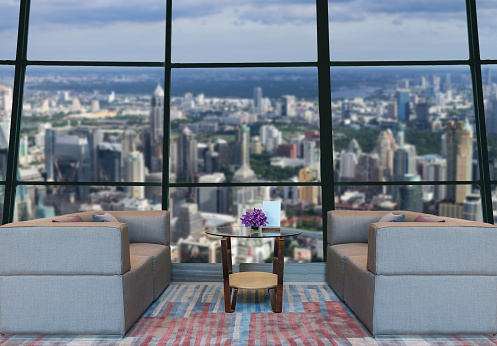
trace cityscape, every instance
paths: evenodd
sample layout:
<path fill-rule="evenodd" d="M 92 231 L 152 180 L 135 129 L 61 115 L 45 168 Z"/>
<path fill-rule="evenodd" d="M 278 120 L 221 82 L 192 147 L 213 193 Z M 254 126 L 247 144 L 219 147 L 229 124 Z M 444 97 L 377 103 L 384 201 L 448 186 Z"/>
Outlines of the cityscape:
<path fill-rule="evenodd" d="M 103 72 L 95 70 L 28 71 L 25 86 L 19 153 L 19 180 L 34 182 L 99 182 L 98 186 L 78 185 L 21 185 L 17 188 L 14 222 L 90 210 L 161 210 L 162 190 L 161 186 L 99 186 L 107 182 L 134 182 L 161 183 L 165 159 L 170 183 L 251 183 L 264 182 L 317 183 L 328 178 L 321 176 L 320 161 L 333 160 L 335 181 L 348 184 L 335 187 L 335 207 L 344 210 L 407 210 L 482 221 L 481 201 L 477 184 L 455 185 L 433 185 L 428 182 L 459 181 L 477 181 L 479 174 L 470 73 L 466 68 L 374 68 L 332 69 L 332 133 L 321 132 L 317 92 L 317 75 L 314 69 L 274 69 L 195 71 L 173 74 L 170 105 L 170 131 L 169 158 L 164 151 L 164 89 L 160 70 L 152 72 L 119 70 Z M 248 186 L 242 187 L 210 186 L 170 188 L 168 207 L 171 213 L 173 262 L 220 262 L 220 240 L 204 233 L 210 228 L 241 224 L 239 218 L 247 211 L 261 207 L 264 200 L 281 200 L 281 226 L 303 229 L 303 234 L 285 243 L 285 258 L 291 262 L 323 261 L 322 193 L 320 186 Z M 0 174 L 5 178 L 8 153 L 13 76 L 0 69 Z M 486 122 L 491 180 L 496 178 L 497 85 L 492 82 L 492 71 L 486 68 L 484 75 Z M 272 239 L 232 241 L 234 262 L 270 262 L 272 258 Z M 353 185 L 354 182 L 411 182 L 427 181 L 427 185 Z M 333 137 L 333 159 L 321 156 L 332 151 L 321 149 L 320 136 Z"/>

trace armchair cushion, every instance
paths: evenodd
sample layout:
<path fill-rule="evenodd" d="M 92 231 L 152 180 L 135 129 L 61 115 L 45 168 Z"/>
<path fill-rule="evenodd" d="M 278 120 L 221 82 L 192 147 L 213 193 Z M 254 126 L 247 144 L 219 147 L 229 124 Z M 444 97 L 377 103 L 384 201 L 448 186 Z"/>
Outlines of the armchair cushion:
<path fill-rule="evenodd" d="M 84 221 L 79 215 L 75 215 L 74 217 L 67 219 L 53 219 L 52 222 L 84 222 Z"/>
<path fill-rule="evenodd" d="M 93 222 L 119 222 L 117 218 L 107 212 L 106 213 L 102 215 L 94 214 L 92 216 Z"/>
<path fill-rule="evenodd" d="M 405 220 L 405 214 L 402 214 L 396 215 L 392 213 L 389 213 L 382 217 L 381 217 L 379 221 L 377 222 L 404 222 Z"/>

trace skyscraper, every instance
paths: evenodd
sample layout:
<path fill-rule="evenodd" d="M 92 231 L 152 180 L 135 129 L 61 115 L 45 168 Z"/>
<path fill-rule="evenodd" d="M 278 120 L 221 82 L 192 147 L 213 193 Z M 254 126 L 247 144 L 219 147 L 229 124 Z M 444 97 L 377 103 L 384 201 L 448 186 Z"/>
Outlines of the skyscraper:
<path fill-rule="evenodd" d="M 254 105 L 254 110 L 257 115 L 261 115 L 262 113 L 262 89 L 261 87 L 257 87 L 255 88 L 254 89 L 254 101 L 253 99 Z"/>
<path fill-rule="evenodd" d="M 428 102 L 421 102 L 416 104 L 416 116 L 417 128 L 425 130 L 430 129 L 429 116 L 429 106 Z"/>
<path fill-rule="evenodd" d="M 282 96 L 281 105 L 281 116 L 284 117 L 292 117 L 296 116 L 296 103 L 295 96 L 291 95 L 284 95 Z"/>
<path fill-rule="evenodd" d="M 151 138 L 154 143 L 162 142 L 163 132 L 164 107 L 164 92 L 160 85 L 157 86 L 152 96 L 151 101 L 151 115 L 150 113 L 151 121 L 151 130 L 152 128 Z"/>
<path fill-rule="evenodd" d="M 97 161 L 98 177 L 98 181 L 103 182 L 116 182 L 121 181 L 121 145 L 112 143 L 102 143 L 97 146 Z"/>
<path fill-rule="evenodd" d="M 467 119 L 464 121 L 448 121 L 446 124 L 446 147 L 447 181 L 467 181 L 472 180 L 472 156 L 473 152 L 472 139 L 472 129 Z M 470 201 L 466 203 L 466 198 L 471 192 L 471 185 L 448 185 L 446 189 L 446 201 L 439 204 L 439 215 L 444 216 L 462 218 L 469 215 L 468 211 L 470 206 L 474 205 L 474 201 Z M 464 215 L 464 202 L 466 205 L 466 215 Z"/>
<path fill-rule="evenodd" d="M 388 129 L 380 133 L 376 143 L 375 152 L 379 155 L 380 159 L 380 165 L 383 171 L 383 174 L 387 181 L 390 180 L 393 173 L 393 164 L 394 154 L 396 147 L 396 142 L 393 135 L 392 130 Z"/>
<path fill-rule="evenodd" d="M 397 92 L 397 101 L 398 119 L 400 122 L 405 123 L 409 121 L 409 113 L 410 111 L 409 106 L 410 90 L 408 89 L 398 89 Z"/>
<path fill-rule="evenodd" d="M 195 134 L 186 126 L 179 135 L 178 138 L 177 151 L 178 149 L 177 161 L 178 167 L 177 165 L 178 178 L 186 178 L 187 180 L 192 179 L 197 175 L 198 169 L 198 157 L 197 142 L 195 138 Z"/>
<path fill-rule="evenodd" d="M 447 161 L 447 181 L 468 181 L 472 180 L 471 172 L 472 170 L 473 138 L 472 129 L 467 119 L 464 121 L 448 121 L 446 125 Z M 447 199 L 452 202 L 459 203 L 463 203 L 467 195 L 471 193 L 471 185 L 447 185 Z"/>
<path fill-rule="evenodd" d="M 150 119 L 151 117 L 150 136 L 149 138 L 150 142 L 150 168 L 151 172 L 157 172 L 162 170 L 162 153 L 163 137 L 164 115 L 164 92 L 160 85 L 157 85 L 151 99 L 151 108 Z"/>
<path fill-rule="evenodd" d="M 141 182 L 145 181 L 145 169 L 144 158 L 142 153 L 137 151 L 129 153 L 125 155 L 123 159 L 124 165 L 124 177 L 126 182 Z M 144 199 L 144 186 L 130 186 L 126 188 L 130 196 L 137 199 Z"/>

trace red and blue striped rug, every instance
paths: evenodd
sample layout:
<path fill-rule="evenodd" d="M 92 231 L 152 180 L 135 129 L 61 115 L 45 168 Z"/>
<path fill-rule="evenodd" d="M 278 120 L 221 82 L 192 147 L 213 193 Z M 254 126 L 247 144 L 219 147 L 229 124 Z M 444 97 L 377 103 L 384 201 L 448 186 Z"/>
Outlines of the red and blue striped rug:
<path fill-rule="evenodd" d="M 0 336 L 0 345 L 177 345 L 377 345 L 497 345 L 497 339 L 494 335 L 446 336 L 393 336 L 374 339 L 356 317 L 336 296 L 326 283 L 306 284 L 284 284 L 284 297 L 283 312 L 278 314 L 271 313 L 269 298 L 263 290 L 255 291 L 240 290 L 235 314 L 224 313 L 224 303 L 222 283 L 182 284 L 170 284 L 156 302 L 154 302 L 123 339 L 109 336 L 74 336 L 40 335 L 31 336 L 11 335 Z"/>

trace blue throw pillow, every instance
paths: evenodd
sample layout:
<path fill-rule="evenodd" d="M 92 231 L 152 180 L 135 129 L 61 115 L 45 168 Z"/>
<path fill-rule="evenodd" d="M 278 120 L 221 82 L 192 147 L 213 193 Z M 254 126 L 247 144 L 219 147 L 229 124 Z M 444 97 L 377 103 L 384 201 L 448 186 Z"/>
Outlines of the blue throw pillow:
<path fill-rule="evenodd" d="M 378 222 L 405 222 L 405 214 L 402 214 L 396 215 L 390 212 L 381 218 Z"/>
<path fill-rule="evenodd" d="M 120 222 L 114 216 L 106 212 L 106 213 L 102 215 L 92 214 L 93 222 Z"/>

